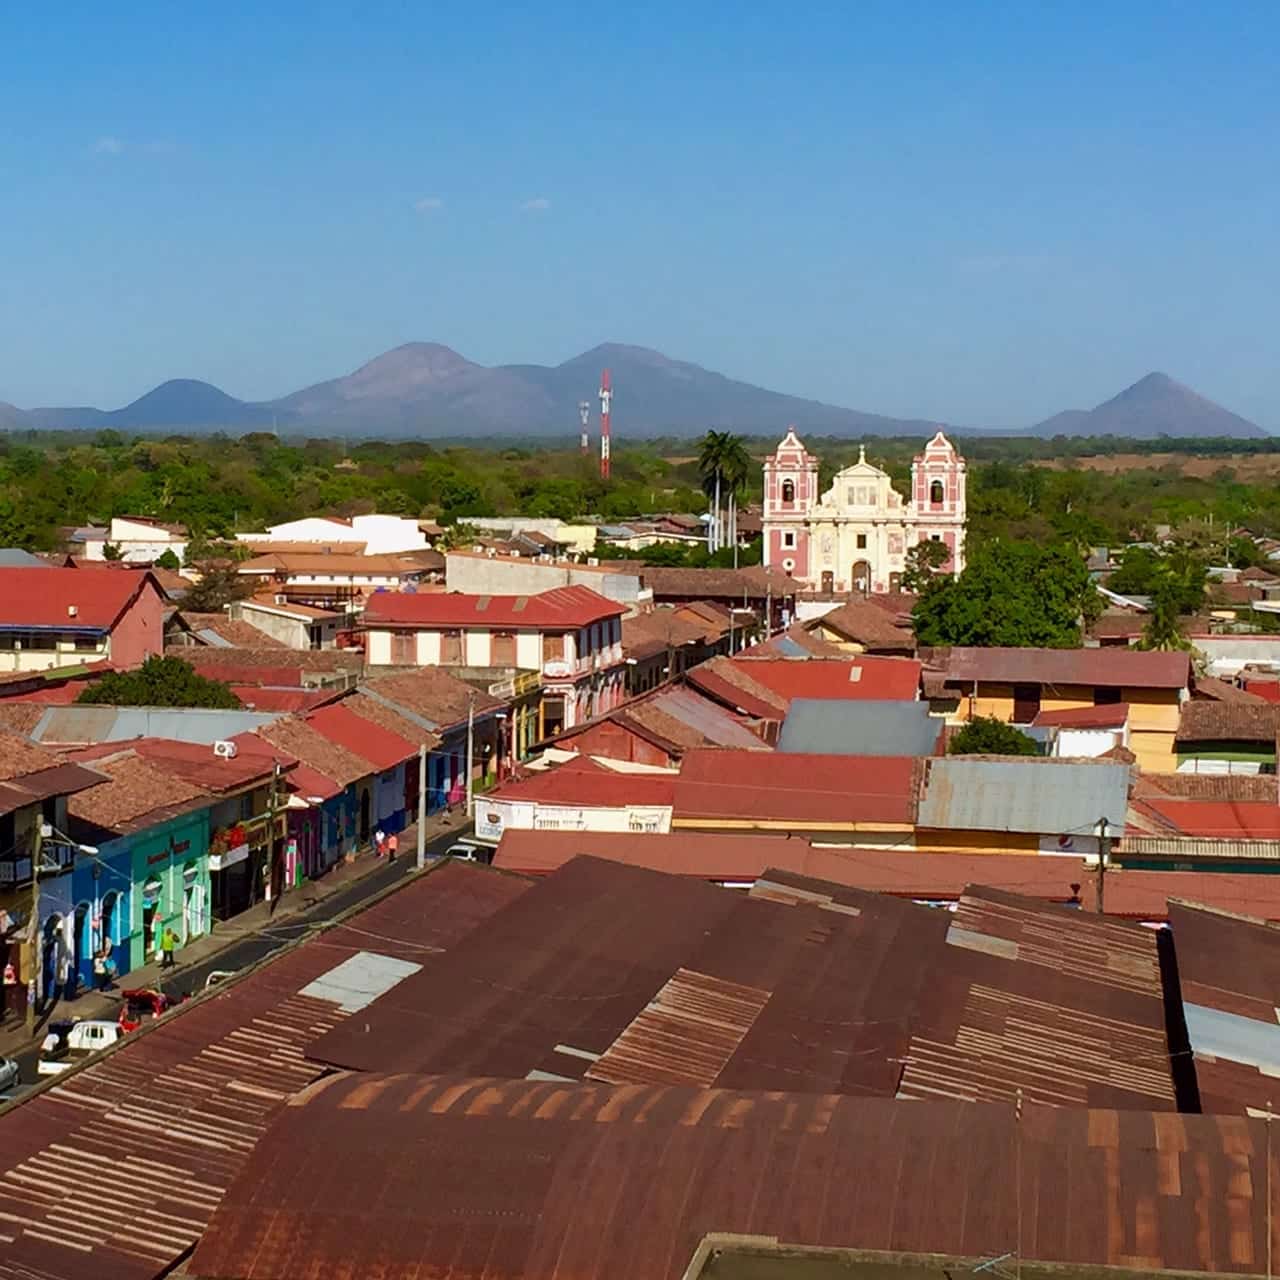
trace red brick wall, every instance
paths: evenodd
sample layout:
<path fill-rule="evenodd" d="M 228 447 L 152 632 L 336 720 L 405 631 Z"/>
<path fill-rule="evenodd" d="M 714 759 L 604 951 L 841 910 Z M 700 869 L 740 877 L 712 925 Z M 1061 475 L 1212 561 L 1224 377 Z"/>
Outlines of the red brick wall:
<path fill-rule="evenodd" d="M 155 586 L 148 582 L 119 619 L 111 634 L 110 647 L 110 661 L 118 667 L 139 666 L 147 657 L 163 654 L 163 602 Z"/>

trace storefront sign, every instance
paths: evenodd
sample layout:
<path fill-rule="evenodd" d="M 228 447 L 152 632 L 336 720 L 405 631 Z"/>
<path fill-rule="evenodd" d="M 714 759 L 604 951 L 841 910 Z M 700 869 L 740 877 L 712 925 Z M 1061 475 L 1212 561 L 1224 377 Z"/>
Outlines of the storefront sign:
<path fill-rule="evenodd" d="M 221 871 L 247 859 L 249 854 L 249 845 L 245 843 L 218 854 L 211 853 L 208 858 L 209 871 Z"/>
<path fill-rule="evenodd" d="M 147 865 L 149 866 L 168 861 L 170 856 L 169 851 L 166 851 L 159 854 L 150 856 L 147 860 Z"/>
<path fill-rule="evenodd" d="M 180 856 L 186 853 L 190 848 L 190 840 L 175 842 L 171 838 L 170 845 L 170 853 L 175 856 Z"/>

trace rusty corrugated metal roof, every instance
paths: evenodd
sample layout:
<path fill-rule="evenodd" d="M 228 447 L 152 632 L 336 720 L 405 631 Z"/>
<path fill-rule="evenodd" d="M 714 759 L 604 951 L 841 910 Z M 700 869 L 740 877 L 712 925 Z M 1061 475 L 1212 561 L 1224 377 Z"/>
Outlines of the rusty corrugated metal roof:
<path fill-rule="evenodd" d="M 1019 1123 L 1010 1106 L 697 1089 L 420 1076 L 339 1076 L 313 1087 L 284 1109 L 222 1204 L 187 1269 L 206 1280 L 309 1280 L 313 1277 L 430 1276 L 437 1280 L 570 1280 L 607 1275 L 650 1280 L 679 1276 L 708 1232 L 771 1237 L 799 1246 L 829 1245 L 991 1259 L 1012 1253 L 1052 1262 L 1244 1274 L 1261 1272 L 1267 1256 L 1264 1123 L 1240 1118 L 1027 1107 Z"/>
<path fill-rule="evenodd" d="M 527 888 L 527 881 L 449 862 L 206 999 L 178 1011 L 93 1064 L 7 1112 L 0 1124 L 0 1280 L 134 1280 L 165 1274 L 202 1234 L 221 1197 L 283 1102 L 322 1073 L 302 1056 L 308 1043 L 346 1017 L 338 1003 L 301 994 L 304 988 L 358 953 L 382 950 L 427 960 Z"/>

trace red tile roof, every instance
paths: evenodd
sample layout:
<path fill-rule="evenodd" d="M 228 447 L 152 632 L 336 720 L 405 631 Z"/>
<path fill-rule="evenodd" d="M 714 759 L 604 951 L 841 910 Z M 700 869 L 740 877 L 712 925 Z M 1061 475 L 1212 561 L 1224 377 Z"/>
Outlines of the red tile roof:
<path fill-rule="evenodd" d="M 232 690 L 240 699 L 245 709 L 265 712 L 274 711 L 289 713 L 302 713 L 321 706 L 341 694 L 338 690 L 312 690 L 296 688 L 278 688 L 252 684 L 236 684 L 231 686 Z"/>
<path fill-rule="evenodd" d="M 1187 688 L 1192 673 L 1187 653 L 1133 650 L 1124 648 L 1091 648 L 1069 649 L 990 647 L 955 647 L 947 651 L 938 649 L 932 656 L 934 662 L 945 666 L 948 683 L 1025 683 L 1029 684 L 1174 689 Z"/>
<path fill-rule="evenodd" d="M 366 604 L 362 625 L 369 627 L 384 625 L 502 628 L 574 629 L 625 613 L 625 607 L 583 586 L 565 586 L 530 595 L 490 595 L 450 592 L 429 594 L 379 592 L 370 597 Z"/>
<path fill-rule="evenodd" d="M 913 757 L 865 757 L 704 749 L 690 751 L 683 759 L 675 793 L 675 819 L 715 819 L 727 822 L 773 822 L 796 825 L 833 824 L 844 827 L 908 826 L 914 822 L 921 764 Z"/>
<path fill-rule="evenodd" d="M 316 797 L 326 800 L 342 793 L 344 788 L 335 781 L 307 765 L 299 764 L 290 773 L 287 780 L 290 791 L 305 799 Z"/>
<path fill-rule="evenodd" d="M 85 573 L 76 569 L 50 568 L 0 569 L 0 626 L 7 629 L 26 627 L 109 630 L 141 592 L 147 589 L 159 591 L 154 578 L 149 572 L 120 571 L 108 573 Z"/>
<path fill-rule="evenodd" d="M 350 710 L 340 703 L 316 710 L 306 717 L 307 723 L 328 739 L 370 761 L 380 770 L 390 769 L 417 755 L 417 745 Z"/>
<path fill-rule="evenodd" d="M 1111 728 L 1125 725 L 1129 716 L 1129 705 L 1124 703 L 1047 711 L 1040 712 L 1032 723 L 1036 727 Z"/>
<path fill-rule="evenodd" d="M 1183 835 L 1225 839 L 1264 840 L 1280 839 L 1280 806 L 1273 802 L 1189 800 L 1166 798 L 1148 795 L 1142 803 Z"/>
<path fill-rule="evenodd" d="M 913 651 L 915 646 L 914 635 L 909 629 L 899 626 L 889 611 L 865 597 L 857 597 L 829 612 L 804 624 L 809 631 L 829 629 L 848 641 L 862 645 L 869 650 Z"/>
<path fill-rule="evenodd" d="M 860 655 L 855 658 L 824 659 L 820 658 L 791 659 L 736 657 L 732 662 L 743 672 L 788 702 L 794 698 L 891 701 L 916 699 L 920 685 L 921 663 L 913 659 Z"/>
<path fill-rule="evenodd" d="M 500 787 L 490 794 L 493 798 L 586 808 L 622 808 L 630 805 L 667 807 L 672 804 L 677 778 L 673 773 L 623 773 L 584 759 L 569 762 Z"/>

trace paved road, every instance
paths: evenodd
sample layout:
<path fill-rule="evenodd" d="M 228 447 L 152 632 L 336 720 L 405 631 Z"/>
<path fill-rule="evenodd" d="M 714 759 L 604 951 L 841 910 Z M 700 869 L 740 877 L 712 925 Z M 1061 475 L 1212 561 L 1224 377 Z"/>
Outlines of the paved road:
<path fill-rule="evenodd" d="M 209 975 L 215 971 L 235 971 L 249 966 L 305 934 L 316 923 L 329 920 L 374 895 L 402 878 L 414 868 L 416 853 L 416 838 L 411 830 L 401 838 L 401 852 L 396 861 L 378 866 L 313 906 L 278 923 L 267 923 L 262 929 L 188 966 L 179 963 L 170 971 L 162 975 L 161 989 L 172 996 L 193 995 L 202 990 Z M 20 1065 L 23 1086 L 28 1087 L 42 1078 L 36 1073 L 40 1046 L 36 1044 L 13 1055 Z M 427 839 L 427 858 L 439 857 L 454 843 L 468 838 L 468 833 L 454 830 Z M 234 930 L 236 923 L 234 918 L 223 926 L 229 934 Z M 16 1096 L 25 1090 L 21 1087 L 6 1096 Z M 54 1016 L 64 1016 L 60 1006 Z"/>

